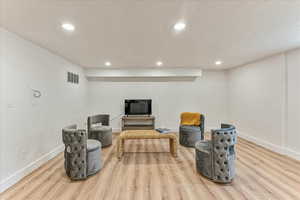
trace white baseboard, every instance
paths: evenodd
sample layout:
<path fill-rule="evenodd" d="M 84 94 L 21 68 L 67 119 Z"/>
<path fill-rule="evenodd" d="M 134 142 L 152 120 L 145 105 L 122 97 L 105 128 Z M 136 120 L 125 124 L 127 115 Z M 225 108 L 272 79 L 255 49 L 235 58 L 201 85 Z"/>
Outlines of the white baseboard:
<path fill-rule="evenodd" d="M 270 150 L 280 154 L 285 155 L 292 158 L 300 161 L 300 152 L 297 152 L 292 150 L 285 147 L 284 147 L 277 145 L 271 143 L 255 137 L 249 135 L 242 132 L 238 132 L 238 136 L 244 139 L 255 143 L 256 144 L 266 148 Z"/>
<path fill-rule="evenodd" d="M 47 153 L 42 156 L 25 167 L 19 170 L 13 174 L 6 178 L 0 182 L 0 193 L 4 192 L 4 191 L 15 184 L 23 178 L 42 165 L 48 161 L 53 158 L 64 150 L 64 145 L 60 145 L 51 151 Z"/>

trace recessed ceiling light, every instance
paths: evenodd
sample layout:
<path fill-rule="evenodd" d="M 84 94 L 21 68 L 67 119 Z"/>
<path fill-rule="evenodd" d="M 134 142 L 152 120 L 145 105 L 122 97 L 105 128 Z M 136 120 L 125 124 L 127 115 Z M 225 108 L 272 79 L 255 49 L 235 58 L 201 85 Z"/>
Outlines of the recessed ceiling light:
<path fill-rule="evenodd" d="M 162 66 L 164 64 L 160 61 L 157 61 L 156 64 L 158 66 Z"/>
<path fill-rule="evenodd" d="M 181 31 L 185 29 L 186 28 L 186 24 L 182 22 L 179 22 L 174 25 L 174 30 L 177 31 Z"/>
<path fill-rule="evenodd" d="M 215 65 L 221 65 L 223 62 L 219 60 L 215 62 Z"/>
<path fill-rule="evenodd" d="M 67 31 L 70 31 L 71 32 L 75 30 L 75 26 L 73 24 L 67 23 L 63 23 L 62 26 L 63 29 Z"/>
<path fill-rule="evenodd" d="M 111 66 L 111 62 L 107 62 L 109 61 L 105 62 L 106 67 L 107 66 Z"/>

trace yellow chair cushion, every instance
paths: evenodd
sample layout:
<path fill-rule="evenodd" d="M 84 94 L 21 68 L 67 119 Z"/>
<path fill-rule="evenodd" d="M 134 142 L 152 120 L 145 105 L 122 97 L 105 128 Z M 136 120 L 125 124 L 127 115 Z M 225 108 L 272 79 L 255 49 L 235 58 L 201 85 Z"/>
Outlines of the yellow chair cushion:
<path fill-rule="evenodd" d="M 202 114 L 198 113 L 185 112 L 181 114 L 181 125 L 190 125 L 199 126 L 200 124 L 200 119 L 201 115 Z"/>

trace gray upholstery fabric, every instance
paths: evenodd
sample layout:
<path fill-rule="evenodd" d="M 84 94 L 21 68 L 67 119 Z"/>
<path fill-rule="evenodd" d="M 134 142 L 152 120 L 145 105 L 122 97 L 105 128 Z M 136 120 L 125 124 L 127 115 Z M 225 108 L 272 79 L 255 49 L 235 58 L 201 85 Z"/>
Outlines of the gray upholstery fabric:
<path fill-rule="evenodd" d="M 112 143 L 112 129 L 113 128 L 109 127 L 109 115 L 94 115 L 96 116 L 92 116 L 88 117 L 88 123 L 87 121 L 88 127 L 88 138 L 91 139 L 95 139 L 101 142 L 102 146 L 103 147 L 110 146 Z M 97 124 L 101 123 L 102 124 L 101 126 L 97 125 Z"/>
<path fill-rule="evenodd" d="M 231 125 L 226 124 L 222 124 L 220 129 L 216 130 L 212 130 L 212 139 L 209 141 L 198 141 L 195 146 L 196 152 L 196 167 L 198 172 L 216 182 L 225 183 L 231 182 L 235 175 L 235 151 L 234 146 L 237 142 L 237 133 L 235 127 Z"/>
<path fill-rule="evenodd" d="M 88 139 L 87 142 L 87 174 L 90 175 L 97 173 L 102 167 L 102 163 L 100 158 L 99 160 L 99 156 L 101 159 L 101 144 L 100 142 L 96 140 L 92 140 Z"/>
<path fill-rule="evenodd" d="M 89 132 L 89 128 L 92 127 L 93 124 L 97 124 L 100 123 L 105 126 L 109 126 L 109 115 L 107 114 L 102 114 L 98 115 L 90 116 L 88 118 L 88 130 Z"/>
<path fill-rule="evenodd" d="M 101 148 L 101 143 L 99 141 L 92 139 L 88 139 L 87 142 L 87 151 L 91 151 Z"/>
<path fill-rule="evenodd" d="M 211 168 L 212 158 L 210 151 L 211 151 L 211 145 L 210 141 L 199 141 L 195 143 L 196 155 L 196 168 L 199 170 L 197 171 L 203 173 L 204 176 L 208 177 L 212 177 L 212 172 Z M 197 149 L 201 149 L 201 151 L 200 151 Z"/>
<path fill-rule="evenodd" d="M 203 140 L 204 134 L 204 127 L 205 119 L 204 115 L 201 115 L 201 121 L 200 126 L 193 126 L 181 125 L 179 128 L 179 143 L 184 146 L 187 147 L 195 147 L 195 143 L 200 140 Z"/>
<path fill-rule="evenodd" d="M 188 147 L 194 147 L 196 142 L 196 141 L 201 140 L 201 136 L 202 134 L 200 128 L 201 127 L 193 126 L 187 126 L 181 125 L 179 129 L 179 140 L 181 145 Z"/>
<path fill-rule="evenodd" d="M 100 126 L 94 126 L 90 129 L 94 130 L 105 131 L 103 132 L 107 131 L 111 131 L 113 129 L 111 127 L 102 125 Z"/>
<path fill-rule="evenodd" d="M 67 127 L 62 130 L 62 136 L 65 147 L 64 155 L 65 159 L 65 166 L 66 174 L 73 180 L 78 180 L 87 178 L 90 174 L 89 170 L 89 165 L 96 166 L 102 166 L 98 164 L 101 159 L 99 149 L 101 148 L 101 144 L 97 141 L 93 141 L 92 144 L 93 145 L 87 144 L 87 135 L 85 130 L 78 130 L 76 125 L 72 125 Z M 95 152 L 94 159 L 89 163 L 87 162 L 90 153 L 87 146 L 92 146 L 93 152 L 98 150 L 97 157 Z M 94 168 L 94 173 L 100 170 L 102 168 Z M 95 142 L 98 144 L 96 146 Z M 95 162 L 96 164 L 92 163 Z"/>

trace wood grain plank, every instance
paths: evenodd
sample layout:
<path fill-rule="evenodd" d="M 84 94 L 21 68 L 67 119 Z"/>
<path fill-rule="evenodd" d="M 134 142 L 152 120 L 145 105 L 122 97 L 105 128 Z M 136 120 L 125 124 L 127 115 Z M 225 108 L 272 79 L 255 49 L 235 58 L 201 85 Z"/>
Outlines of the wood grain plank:
<path fill-rule="evenodd" d="M 18 183 L 0 195 L 0 200 L 41 200 L 58 200 L 56 199 L 71 200 L 77 199 L 83 200 L 114 199 L 131 200 L 136 199 L 151 200 L 170 199 L 175 200 L 180 199 L 189 200 L 204 199 L 208 200 L 221 199 L 227 200 L 235 199 L 239 200 L 248 199 L 248 200 L 283 199 L 287 200 L 300 199 L 300 162 L 273 152 L 267 149 L 261 147 L 253 143 L 240 138 L 236 148 L 237 153 L 236 168 L 237 174 L 233 182 L 229 184 L 217 184 L 198 174 L 195 167 L 195 149 L 179 146 L 178 153 L 178 157 L 174 158 L 169 152 L 169 145 L 168 140 L 132 140 L 126 141 L 126 152 L 120 162 L 117 158 L 116 150 L 116 134 L 113 137 L 113 145 L 102 150 L 104 166 L 100 172 L 84 181 L 71 181 L 65 174 L 62 153 L 23 179 Z"/>

